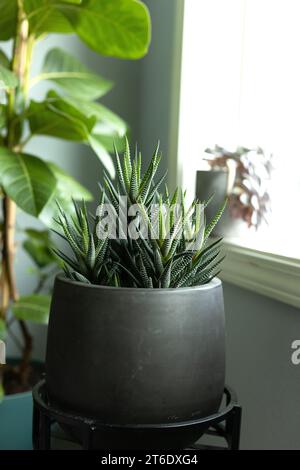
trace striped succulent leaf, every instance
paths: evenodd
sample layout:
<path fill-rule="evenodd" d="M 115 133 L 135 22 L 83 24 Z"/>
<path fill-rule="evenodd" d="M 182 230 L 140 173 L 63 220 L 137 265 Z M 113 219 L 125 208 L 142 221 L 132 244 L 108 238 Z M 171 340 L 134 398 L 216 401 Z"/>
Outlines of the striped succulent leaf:
<path fill-rule="evenodd" d="M 74 201 L 75 216 L 68 217 L 59 206 L 60 214 L 56 221 L 62 231 L 59 232 L 55 230 L 53 231 L 64 239 L 73 253 L 73 257 L 67 255 L 59 249 L 53 249 L 54 253 L 62 260 L 64 272 L 67 277 L 73 280 L 86 283 L 110 285 L 115 285 L 118 278 L 117 268 L 112 260 L 110 256 L 109 244 L 107 239 L 103 240 L 98 239 L 95 227 L 98 219 L 95 217 L 93 230 L 90 230 L 90 225 L 87 210 L 84 203 L 80 206 Z"/>

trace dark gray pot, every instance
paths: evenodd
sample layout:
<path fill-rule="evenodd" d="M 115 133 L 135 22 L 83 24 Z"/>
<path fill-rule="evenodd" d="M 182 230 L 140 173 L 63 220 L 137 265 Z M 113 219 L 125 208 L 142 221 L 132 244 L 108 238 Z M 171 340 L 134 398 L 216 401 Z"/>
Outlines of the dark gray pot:
<path fill-rule="evenodd" d="M 209 415 L 217 411 L 221 400 L 224 384 L 225 364 L 224 312 L 221 281 L 216 279 L 204 286 L 174 289 L 147 289 L 121 288 L 87 285 L 57 277 L 55 283 L 48 332 L 46 367 L 47 390 L 51 401 L 66 409 L 97 418 L 109 424 L 147 424 L 175 422 Z"/>

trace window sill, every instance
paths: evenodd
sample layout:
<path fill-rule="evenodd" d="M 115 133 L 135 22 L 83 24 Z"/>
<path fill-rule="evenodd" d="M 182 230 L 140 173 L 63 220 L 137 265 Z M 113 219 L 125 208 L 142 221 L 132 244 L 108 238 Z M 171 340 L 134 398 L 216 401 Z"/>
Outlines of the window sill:
<path fill-rule="evenodd" d="M 222 280 L 283 302 L 296 307 L 300 307 L 300 259 L 295 259 L 290 257 L 269 253 L 249 247 L 242 246 L 233 241 L 224 239 L 223 246 L 226 257 L 223 263 L 223 267 L 220 276 Z"/>

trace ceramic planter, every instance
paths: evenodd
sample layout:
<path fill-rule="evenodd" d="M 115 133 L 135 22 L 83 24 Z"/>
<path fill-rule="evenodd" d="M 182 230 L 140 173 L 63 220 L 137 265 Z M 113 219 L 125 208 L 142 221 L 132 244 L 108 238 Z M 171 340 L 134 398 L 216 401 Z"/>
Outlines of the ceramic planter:
<path fill-rule="evenodd" d="M 197 287 L 173 289 L 143 289 L 96 286 L 74 282 L 60 276 L 55 281 L 48 332 L 46 364 L 46 384 L 50 401 L 65 409 L 90 416 L 111 424 L 148 424 L 176 422 L 209 415 L 217 411 L 220 404 L 224 385 L 225 365 L 224 313 L 221 281 L 215 278 L 209 284 Z"/>

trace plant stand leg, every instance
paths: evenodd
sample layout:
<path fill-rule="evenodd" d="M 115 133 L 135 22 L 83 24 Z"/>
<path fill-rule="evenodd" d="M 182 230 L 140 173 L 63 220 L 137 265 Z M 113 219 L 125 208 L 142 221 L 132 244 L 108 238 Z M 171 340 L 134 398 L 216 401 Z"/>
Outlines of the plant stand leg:
<path fill-rule="evenodd" d="M 241 421 L 242 410 L 240 406 L 236 405 L 233 408 L 231 413 L 229 417 L 227 418 L 226 423 L 225 430 L 226 428 L 226 435 L 229 436 L 228 441 L 228 449 L 231 450 L 239 450 L 240 439 Z"/>
<path fill-rule="evenodd" d="M 33 411 L 32 431 L 32 440 L 33 448 L 34 450 L 39 449 L 39 428 L 40 412 L 34 402 Z"/>
<path fill-rule="evenodd" d="M 91 450 L 92 448 L 92 439 L 95 428 L 88 425 L 86 426 L 85 426 L 83 434 L 83 445 L 82 443 L 83 450 Z"/>
<path fill-rule="evenodd" d="M 51 449 L 51 434 L 50 436 L 51 421 L 49 417 L 45 415 L 41 414 L 40 413 L 39 420 L 39 437 L 40 435 L 39 442 L 39 449 L 42 450 L 47 450 Z"/>

